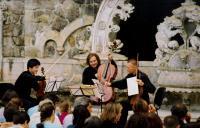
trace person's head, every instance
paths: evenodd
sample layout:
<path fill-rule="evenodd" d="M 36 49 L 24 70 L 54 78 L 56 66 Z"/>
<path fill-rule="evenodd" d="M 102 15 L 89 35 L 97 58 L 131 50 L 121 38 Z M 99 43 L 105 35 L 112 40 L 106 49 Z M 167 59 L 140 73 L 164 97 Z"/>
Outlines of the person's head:
<path fill-rule="evenodd" d="M 19 111 L 22 107 L 23 105 L 23 103 L 21 99 L 17 97 L 13 97 L 8 103 L 6 106 L 7 107 L 11 106 L 16 107 Z"/>
<path fill-rule="evenodd" d="M 10 106 L 12 105 L 5 107 L 4 113 L 3 114 L 6 120 L 6 122 L 13 122 L 13 117 L 16 113 L 17 115 L 18 110 L 19 109 L 15 107 L 17 106 Z"/>
<path fill-rule="evenodd" d="M 53 122 L 54 122 L 54 118 L 55 116 L 54 111 L 55 113 L 55 108 L 53 104 L 50 102 L 46 102 L 48 103 L 44 103 L 44 104 L 40 106 L 40 116 L 41 122 L 43 122 L 50 118 L 50 121 Z"/>
<path fill-rule="evenodd" d="M 106 104 L 101 115 L 101 119 L 104 121 L 110 121 L 114 123 L 117 123 L 119 120 L 121 116 L 122 105 L 119 103 L 110 103 Z"/>
<path fill-rule="evenodd" d="M 90 99 L 87 97 L 77 97 L 74 102 L 74 106 L 73 104 L 74 108 L 77 106 L 81 105 L 86 106 L 89 112 L 92 112 L 92 105 Z"/>
<path fill-rule="evenodd" d="M 4 105 L 5 106 L 12 98 L 17 97 L 18 97 L 18 95 L 15 90 L 10 89 L 6 91 L 2 97 L 1 100 Z"/>
<path fill-rule="evenodd" d="M 70 107 L 69 101 L 63 100 L 65 101 L 62 101 L 59 105 L 60 112 L 68 112 Z"/>
<path fill-rule="evenodd" d="M 14 114 L 13 119 L 13 123 L 15 124 L 19 124 L 23 126 L 23 128 L 28 128 L 28 124 L 30 120 L 30 118 L 28 114 L 26 113 L 28 112 L 20 111 L 22 112 L 18 112 Z"/>
<path fill-rule="evenodd" d="M 28 60 L 27 64 L 27 68 L 28 70 L 31 74 L 36 75 L 38 71 L 40 65 L 40 61 L 36 59 L 31 59 L 29 60 Z"/>
<path fill-rule="evenodd" d="M 128 73 L 136 73 L 138 67 L 137 66 L 137 60 L 133 58 L 129 58 L 131 59 L 128 59 L 127 65 L 127 69 Z"/>
<path fill-rule="evenodd" d="M 75 107 L 73 111 L 73 118 L 74 116 L 73 120 L 73 124 L 75 127 L 76 128 L 84 127 L 83 126 L 83 125 L 85 121 L 89 116 L 90 118 L 90 113 L 85 105 L 79 105 Z"/>
<path fill-rule="evenodd" d="M 85 120 L 83 128 L 102 128 L 102 123 L 101 119 L 97 116 L 91 116 Z"/>
<path fill-rule="evenodd" d="M 148 108 L 148 104 L 145 100 L 141 99 L 138 99 L 140 100 L 136 101 L 135 105 L 133 107 L 134 113 L 148 113 L 149 107 Z"/>
<path fill-rule="evenodd" d="M 125 128 L 148 128 L 148 122 L 146 114 L 142 113 L 137 113 L 132 115 L 131 115 L 127 122 L 125 126 Z"/>
<path fill-rule="evenodd" d="M 167 128 L 179 128 L 180 127 L 178 118 L 176 116 L 170 115 L 171 116 L 166 116 L 164 119 L 163 124 L 164 122 L 164 127 Z"/>
<path fill-rule="evenodd" d="M 171 109 L 171 114 L 175 116 L 180 120 L 182 120 L 186 117 L 188 110 L 186 106 L 187 105 L 185 105 L 181 103 L 176 103 L 178 104 L 173 105 Z"/>
<path fill-rule="evenodd" d="M 148 112 L 150 113 L 145 113 L 147 114 L 147 118 L 149 123 L 147 124 L 149 124 L 149 128 L 163 128 L 162 120 L 160 118 L 156 113 Z"/>
<path fill-rule="evenodd" d="M 98 68 L 101 63 L 100 58 L 96 53 L 89 53 L 89 55 L 87 57 L 86 62 L 90 67 L 94 68 Z"/>
<path fill-rule="evenodd" d="M 54 105 L 58 105 L 56 104 L 60 102 L 60 98 L 55 94 L 50 93 L 50 94 L 45 95 L 44 98 L 44 99 L 48 99 L 52 101 Z"/>

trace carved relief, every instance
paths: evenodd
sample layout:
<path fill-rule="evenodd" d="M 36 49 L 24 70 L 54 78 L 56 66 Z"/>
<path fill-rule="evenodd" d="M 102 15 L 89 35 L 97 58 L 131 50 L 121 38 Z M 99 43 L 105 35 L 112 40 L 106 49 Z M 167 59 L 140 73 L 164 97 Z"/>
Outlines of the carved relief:
<path fill-rule="evenodd" d="M 44 48 L 44 57 L 55 57 L 56 55 L 56 45 L 55 41 L 51 40 L 50 39 L 47 43 L 46 41 L 46 44 Z"/>
<path fill-rule="evenodd" d="M 186 2 L 182 4 L 182 6 L 174 10 L 173 11 L 173 15 L 170 17 L 166 17 L 162 23 L 157 27 L 158 31 L 155 35 L 158 47 L 155 52 L 156 56 L 154 63 L 158 68 L 158 79 L 157 83 L 161 86 L 164 86 L 171 91 L 180 92 L 184 91 L 185 92 L 200 92 L 199 81 L 200 75 L 199 70 L 200 72 L 200 29 L 199 25 L 200 17 L 200 7 L 190 0 L 186 0 Z M 181 40 L 173 37 L 177 36 L 181 37 Z"/>
<path fill-rule="evenodd" d="M 130 4 L 125 2 L 125 0 L 115 0 L 109 1 L 103 0 L 105 1 L 102 1 L 100 8 L 96 17 L 95 23 L 93 24 L 92 29 L 91 41 L 92 43 L 92 52 L 100 53 L 101 54 L 107 54 L 105 53 L 109 52 L 109 46 L 108 42 L 111 42 L 115 40 L 108 38 L 112 36 L 108 36 L 111 35 L 113 36 L 111 37 L 115 37 L 112 35 L 120 30 L 120 28 L 117 23 L 114 19 L 127 20 L 127 18 L 129 18 L 131 12 L 132 14 L 134 7 Z M 110 34 L 111 33 L 113 34 Z"/>
<path fill-rule="evenodd" d="M 3 35 L 4 37 L 2 42 L 7 44 L 3 44 L 3 56 L 7 56 L 14 57 L 14 56 L 18 57 L 24 56 L 24 25 L 22 21 L 24 16 L 24 3 L 20 1 L 3 1 L 4 5 L 6 6 L 4 9 L 3 14 L 4 18 L 3 27 Z M 13 47 L 8 47 L 10 45 Z M 13 52 L 8 52 L 11 51 Z"/>

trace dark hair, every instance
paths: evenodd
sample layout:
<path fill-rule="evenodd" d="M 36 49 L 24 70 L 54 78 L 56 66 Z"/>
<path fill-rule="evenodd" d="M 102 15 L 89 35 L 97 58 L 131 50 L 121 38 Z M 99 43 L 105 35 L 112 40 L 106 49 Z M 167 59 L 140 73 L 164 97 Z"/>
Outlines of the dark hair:
<path fill-rule="evenodd" d="M 177 125 L 179 125 L 179 121 L 177 117 L 172 115 L 168 116 L 165 117 L 163 123 L 164 121 L 164 124 L 165 128 L 176 128 Z"/>
<path fill-rule="evenodd" d="M 80 106 L 76 106 L 74 109 L 73 114 L 74 118 L 73 121 L 73 125 L 76 127 L 74 128 L 79 128 L 83 127 L 84 122 L 89 116 L 90 118 L 90 113 L 87 108 L 87 107 L 83 105 L 78 105 Z"/>
<path fill-rule="evenodd" d="M 18 95 L 15 90 L 10 89 L 6 91 L 2 97 L 1 100 L 4 106 L 13 98 L 16 97 L 18 97 Z"/>
<path fill-rule="evenodd" d="M 177 119 L 180 119 L 186 116 L 186 115 L 188 111 L 187 107 L 185 107 L 187 106 L 181 103 L 176 103 L 178 104 L 173 105 L 171 109 L 172 116 L 173 115 L 177 117 L 179 118 Z"/>
<path fill-rule="evenodd" d="M 14 114 L 13 119 L 13 123 L 16 124 L 23 124 L 27 121 L 28 124 L 30 120 L 29 114 L 28 116 L 27 112 L 22 111 L 20 113 L 18 110 L 18 112 Z"/>
<path fill-rule="evenodd" d="M 90 66 L 90 62 L 89 64 L 90 59 L 94 56 L 96 57 L 98 64 L 97 66 L 98 68 L 101 63 L 100 58 L 96 53 L 89 53 L 86 60 L 86 64 Z"/>
<path fill-rule="evenodd" d="M 41 123 L 39 123 L 35 126 L 38 128 L 44 128 L 43 122 L 48 118 L 51 117 L 51 116 L 55 109 L 54 105 L 50 102 L 46 102 L 48 103 L 44 103 L 40 108 L 40 117 Z"/>
<path fill-rule="evenodd" d="M 48 99 L 52 101 L 54 104 L 55 106 L 55 103 L 60 101 L 60 98 L 55 94 L 50 93 L 46 95 L 45 95 L 44 99 Z"/>
<path fill-rule="evenodd" d="M 131 115 L 127 122 L 125 126 L 125 128 L 148 128 L 148 122 L 146 114 L 142 113 L 137 113 L 132 115 Z"/>
<path fill-rule="evenodd" d="M 95 116 L 91 116 L 89 117 L 85 120 L 83 128 L 101 128 L 102 126 L 102 121 L 99 117 Z"/>
<path fill-rule="evenodd" d="M 40 61 L 36 59 L 30 59 L 29 61 L 28 59 L 27 65 L 27 69 L 30 68 L 34 67 L 35 66 L 40 65 Z"/>
<path fill-rule="evenodd" d="M 3 114 L 6 120 L 6 122 L 12 122 L 13 121 L 13 117 L 16 113 L 17 115 L 18 109 L 14 106 L 8 106 L 7 108 L 6 106 Z"/>
<path fill-rule="evenodd" d="M 141 99 L 139 99 L 135 104 L 133 110 L 134 108 L 134 113 L 148 113 L 149 108 L 148 104 L 145 100 Z"/>
<path fill-rule="evenodd" d="M 160 118 L 157 114 L 150 112 L 149 113 L 145 113 L 147 114 L 147 118 L 149 123 L 149 128 L 163 128 L 162 120 Z"/>

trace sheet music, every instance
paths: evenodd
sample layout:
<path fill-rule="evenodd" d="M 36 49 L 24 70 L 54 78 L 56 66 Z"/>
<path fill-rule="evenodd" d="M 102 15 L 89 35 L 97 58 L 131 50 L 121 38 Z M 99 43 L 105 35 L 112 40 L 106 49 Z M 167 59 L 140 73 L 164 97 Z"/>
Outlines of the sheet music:
<path fill-rule="evenodd" d="M 101 98 L 102 96 L 103 94 L 104 96 L 103 85 L 101 85 L 100 81 L 96 79 L 92 79 L 92 80 L 94 83 L 94 85 L 98 88 L 94 89 L 95 96 Z"/>
<path fill-rule="evenodd" d="M 135 77 L 130 77 L 132 78 L 127 78 L 127 84 L 128 96 L 130 96 L 134 95 L 139 94 L 138 84 L 136 80 L 138 79 Z"/>

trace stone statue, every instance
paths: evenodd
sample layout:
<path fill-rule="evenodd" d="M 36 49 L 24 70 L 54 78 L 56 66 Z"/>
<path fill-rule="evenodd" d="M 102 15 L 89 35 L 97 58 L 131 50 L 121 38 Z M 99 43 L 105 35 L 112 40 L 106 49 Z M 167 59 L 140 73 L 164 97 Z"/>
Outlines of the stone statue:
<path fill-rule="evenodd" d="M 177 41 L 175 40 L 171 40 L 171 38 L 175 36 L 177 34 L 178 34 L 182 35 L 183 33 L 183 29 L 181 20 L 178 19 L 174 16 L 170 17 L 167 17 L 165 18 L 163 23 L 160 24 L 157 28 L 158 28 L 158 32 L 156 34 L 156 40 L 158 47 L 160 50 L 161 51 L 165 53 L 172 53 L 179 48 L 179 45 Z"/>
<path fill-rule="evenodd" d="M 191 36 L 189 39 L 191 45 L 194 51 L 200 52 L 200 36 L 199 38 L 200 32 L 200 26 L 197 26 L 196 30 L 195 31 L 195 35 Z M 197 35 L 196 36 L 196 34 L 197 34 Z"/>

